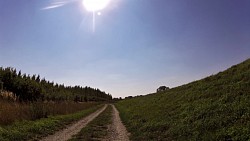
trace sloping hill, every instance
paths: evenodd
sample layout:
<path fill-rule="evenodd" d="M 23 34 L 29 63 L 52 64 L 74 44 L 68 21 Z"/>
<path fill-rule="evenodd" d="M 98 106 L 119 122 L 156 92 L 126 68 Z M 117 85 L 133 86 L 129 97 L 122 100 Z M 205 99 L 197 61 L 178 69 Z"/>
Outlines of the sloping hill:
<path fill-rule="evenodd" d="M 168 90 L 168 91 L 151 95 L 124 100 L 117 103 L 116 105 L 121 115 L 122 119 L 131 134 L 131 140 L 250 140 L 250 59 L 249 59 L 240 64 L 233 66 L 229 69 L 201 80 Z"/>

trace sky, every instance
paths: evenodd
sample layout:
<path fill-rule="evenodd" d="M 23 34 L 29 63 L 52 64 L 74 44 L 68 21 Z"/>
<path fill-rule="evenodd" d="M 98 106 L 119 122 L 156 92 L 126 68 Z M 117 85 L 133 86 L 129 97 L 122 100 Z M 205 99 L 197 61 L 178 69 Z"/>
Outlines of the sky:
<path fill-rule="evenodd" d="M 172 88 L 178 86 L 215 74 L 245 60 L 250 57 L 250 0 L 111 0 L 107 7 L 99 11 L 96 11 L 95 22 L 95 30 L 93 30 L 93 13 L 86 10 L 82 3 L 82 0 L 0 0 L 0 66 L 5 67 L 13 67 L 27 74 L 38 74 L 42 77 L 60 84 L 88 86 L 100 89 L 110 94 L 114 97 L 122 97 L 139 95 L 143 95 L 155 92 L 158 87 L 164 85 Z M 96 14 L 100 11 L 100 15 Z"/>

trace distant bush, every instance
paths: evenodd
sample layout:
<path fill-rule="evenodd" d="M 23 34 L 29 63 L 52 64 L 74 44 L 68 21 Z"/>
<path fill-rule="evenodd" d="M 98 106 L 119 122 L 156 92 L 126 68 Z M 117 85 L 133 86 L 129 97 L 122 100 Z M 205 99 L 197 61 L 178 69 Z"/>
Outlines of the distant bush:
<path fill-rule="evenodd" d="M 156 92 L 159 93 L 157 92 L 161 92 L 171 89 L 168 87 L 164 86 L 160 86 L 157 90 Z"/>

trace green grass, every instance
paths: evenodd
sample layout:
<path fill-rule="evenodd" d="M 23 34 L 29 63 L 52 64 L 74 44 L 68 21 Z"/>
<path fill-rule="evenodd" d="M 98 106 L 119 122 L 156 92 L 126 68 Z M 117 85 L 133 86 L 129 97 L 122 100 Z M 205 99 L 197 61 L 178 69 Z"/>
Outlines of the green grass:
<path fill-rule="evenodd" d="M 95 111 L 102 106 L 100 105 L 89 108 L 77 113 L 67 115 L 53 116 L 34 121 L 25 121 L 17 122 L 11 125 L 7 126 L 0 126 L 0 140 L 3 141 L 12 141 L 17 140 L 15 141 L 28 140 L 35 140 L 44 136 L 51 134 L 55 133 L 54 132 L 63 128 L 67 125 L 86 116 Z"/>
<path fill-rule="evenodd" d="M 108 134 L 108 124 L 109 126 L 112 122 L 112 107 L 109 105 L 101 114 L 92 121 L 76 135 L 69 141 L 86 141 L 97 140 L 105 138 Z"/>
<path fill-rule="evenodd" d="M 122 119 L 131 134 L 131 140 L 228 140 L 243 141 L 250 140 L 250 59 L 249 59 L 238 65 L 234 66 L 227 70 L 203 79 L 199 81 L 197 81 L 159 93 L 125 100 L 118 102 L 116 105 L 120 113 Z"/>

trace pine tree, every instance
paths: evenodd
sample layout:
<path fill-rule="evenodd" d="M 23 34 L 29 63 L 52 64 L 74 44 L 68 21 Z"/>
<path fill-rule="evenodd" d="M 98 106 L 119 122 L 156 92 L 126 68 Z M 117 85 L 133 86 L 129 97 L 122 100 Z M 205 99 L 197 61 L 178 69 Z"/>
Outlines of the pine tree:
<path fill-rule="evenodd" d="M 3 83 L 0 79 L 0 91 L 4 90 L 3 89 Z"/>

